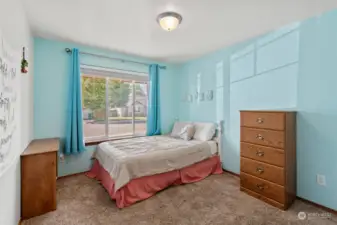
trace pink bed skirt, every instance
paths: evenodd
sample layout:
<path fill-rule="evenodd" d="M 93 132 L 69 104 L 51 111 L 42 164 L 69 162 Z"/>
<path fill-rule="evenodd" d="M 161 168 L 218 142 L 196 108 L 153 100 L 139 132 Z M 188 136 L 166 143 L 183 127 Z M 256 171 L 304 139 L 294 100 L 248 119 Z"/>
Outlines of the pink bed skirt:
<path fill-rule="evenodd" d="M 213 157 L 187 167 L 181 169 L 159 174 L 133 179 L 126 185 L 121 188 L 116 192 L 114 192 L 114 181 L 106 170 L 101 166 L 96 159 L 90 171 L 86 174 L 88 177 L 97 179 L 107 191 L 111 198 L 115 200 L 118 208 L 123 208 L 129 206 L 134 203 L 148 198 L 152 196 L 156 193 L 172 185 L 178 185 L 196 182 L 201 180 L 212 174 L 219 174 L 223 173 L 219 156 L 213 156 Z"/>

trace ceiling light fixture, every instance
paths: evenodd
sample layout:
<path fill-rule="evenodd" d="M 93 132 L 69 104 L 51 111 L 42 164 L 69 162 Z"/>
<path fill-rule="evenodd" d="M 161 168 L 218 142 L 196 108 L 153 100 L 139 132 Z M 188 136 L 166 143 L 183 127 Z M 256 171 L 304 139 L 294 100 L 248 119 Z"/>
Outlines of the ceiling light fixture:
<path fill-rule="evenodd" d="M 165 12 L 160 14 L 159 14 L 157 18 L 157 21 L 162 28 L 163 29 L 167 31 L 171 31 L 177 28 L 179 24 L 180 24 L 182 20 L 182 16 L 180 14 L 173 12 Z"/>

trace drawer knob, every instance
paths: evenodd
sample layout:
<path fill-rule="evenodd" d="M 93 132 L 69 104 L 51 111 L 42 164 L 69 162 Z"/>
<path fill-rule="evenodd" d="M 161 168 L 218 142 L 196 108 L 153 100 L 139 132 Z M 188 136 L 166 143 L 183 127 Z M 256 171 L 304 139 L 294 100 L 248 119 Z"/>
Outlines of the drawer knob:
<path fill-rule="evenodd" d="M 264 156 L 264 152 L 259 150 L 256 152 L 256 154 L 257 156 L 262 157 Z"/>
<path fill-rule="evenodd" d="M 256 187 L 260 190 L 264 190 L 265 188 L 266 187 L 262 184 L 256 184 Z"/>
<path fill-rule="evenodd" d="M 262 167 L 257 167 L 256 170 L 257 173 L 262 174 L 264 172 L 264 168 Z"/>
<path fill-rule="evenodd" d="M 256 137 L 256 139 L 260 140 L 264 140 L 264 138 L 261 134 L 257 134 Z"/>
<path fill-rule="evenodd" d="M 259 117 L 259 118 L 256 119 L 256 121 L 258 124 L 262 124 L 264 121 L 264 119 Z"/>

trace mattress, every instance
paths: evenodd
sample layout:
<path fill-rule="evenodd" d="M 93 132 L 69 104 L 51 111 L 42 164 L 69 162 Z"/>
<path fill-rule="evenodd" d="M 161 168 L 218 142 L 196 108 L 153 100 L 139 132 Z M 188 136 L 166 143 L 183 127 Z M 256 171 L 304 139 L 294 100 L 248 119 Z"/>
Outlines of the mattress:
<path fill-rule="evenodd" d="M 186 141 L 179 139 L 172 138 L 168 136 L 152 136 L 148 137 L 142 137 L 105 142 L 98 145 L 94 156 L 115 181 L 115 192 L 119 189 L 135 178 L 168 172 L 186 167 L 211 157 L 212 156 L 217 153 L 217 145 L 215 141 L 197 141 L 199 140 Z"/>

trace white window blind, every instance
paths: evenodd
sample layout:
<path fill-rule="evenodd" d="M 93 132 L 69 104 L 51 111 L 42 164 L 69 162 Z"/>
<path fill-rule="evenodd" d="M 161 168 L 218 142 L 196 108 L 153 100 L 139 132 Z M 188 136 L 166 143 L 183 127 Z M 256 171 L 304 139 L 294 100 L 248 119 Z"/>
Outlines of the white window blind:
<path fill-rule="evenodd" d="M 132 80 L 140 82 L 148 82 L 149 78 L 147 73 L 138 72 L 134 71 L 126 71 L 122 70 L 114 69 L 99 67 L 95 67 L 91 66 L 81 65 L 81 73 L 84 74 L 95 74 L 96 76 L 100 76 L 113 78 L 127 80 Z"/>

